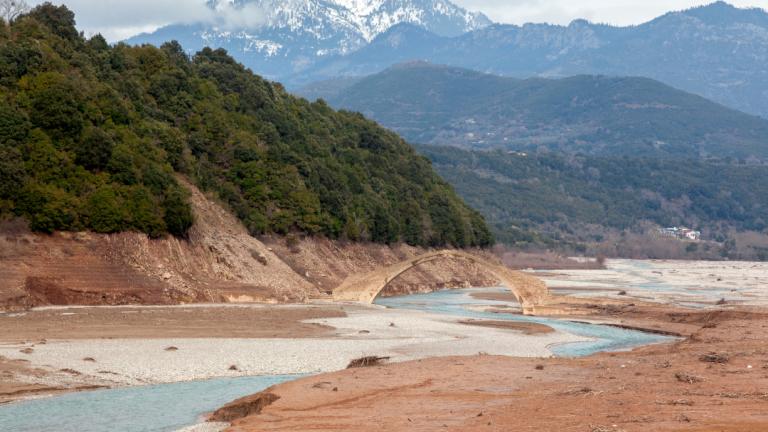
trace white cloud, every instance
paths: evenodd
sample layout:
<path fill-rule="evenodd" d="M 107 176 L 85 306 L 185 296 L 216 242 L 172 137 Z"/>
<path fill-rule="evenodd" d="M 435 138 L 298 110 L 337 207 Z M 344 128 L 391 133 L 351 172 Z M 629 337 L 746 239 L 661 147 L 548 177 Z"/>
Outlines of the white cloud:
<path fill-rule="evenodd" d="M 143 32 L 148 32 L 172 23 L 211 22 L 225 28 L 255 27 L 264 23 L 270 12 L 252 4 L 236 11 L 228 0 L 221 0 L 216 13 L 206 6 L 206 0 L 51 0 L 55 4 L 65 4 L 76 13 L 78 27 L 88 35 L 100 33 L 110 41 L 118 41 Z M 507 23 L 522 24 L 528 22 L 543 22 L 565 24 L 577 18 L 584 18 L 594 22 L 605 22 L 620 25 L 638 24 L 670 11 L 711 3 L 712 0 L 452 0 L 457 4 L 469 9 L 482 11 L 495 21 Z M 768 9 L 768 0 L 732 0 L 731 3 L 741 7 L 762 7 Z M 45 0 L 29 0 L 33 4 L 39 4 Z M 281 0 L 287 2 L 304 0 Z"/>
<path fill-rule="evenodd" d="M 150 32 L 170 24 L 187 24 L 203 22 L 210 23 L 226 29 L 249 28 L 257 27 L 265 23 L 269 12 L 254 2 L 235 9 L 231 1 L 220 0 L 215 10 L 208 7 L 206 0 L 48 0 L 55 4 L 63 4 L 75 12 L 78 28 L 88 35 L 100 33 L 110 42 L 120 41 L 144 32 Z M 34 0 L 29 3 L 36 6 L 46 0 Z M 283 0 L 287 1 L 303 1 L 301 0 Z"/>
<path fill-rule="evenodd" d="M 55 4 L 64 4 L 75 12 L 78 28 L 88 35 L 100 33 L 110 41 L 117 41 L 145 31 L 152 31 L 162 26 L 172 23 L 185 23 L 198 22 L 210 19 L 212 13 L 203 0 L 51 0 Z M 43 0 L 30 1 L 30 4 L 41 4 Z"/>
<path fill-rule="evenodd" d="M 220 2 L 217 7 L 215 20 L 219 26 L 236 29 L 249 28 L 257 27 L 262 25 L 267 21 L 268 11 L 256 3 L 250 3 L 237 8 L 229 2 Z"/>
<path fill-rule="evenodd" d="M 523 24 L 529 22 L 561 24 L 567 24 L 574 19 L 581 18 L 587 19 L 593 22 L 608 23 L 619 25 L 629 25 L 643 23 L 672 10 L 680 10 L 711 3 L 715 0 L 556 0 L 454 0 L 455 3 L 471 10 L 483 12 L 495 21 L 514 24 Z M 768 9 L 768 0 L 732 0 L 728 2 L 740 7 L 759 7 Z"/>

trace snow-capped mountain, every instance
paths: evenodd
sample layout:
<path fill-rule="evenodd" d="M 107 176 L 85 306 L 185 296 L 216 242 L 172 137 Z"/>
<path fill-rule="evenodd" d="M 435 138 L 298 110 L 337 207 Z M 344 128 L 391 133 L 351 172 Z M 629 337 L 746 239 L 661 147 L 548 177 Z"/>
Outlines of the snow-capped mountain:
<path fill-rule="evenodd" d="M 455 37 L 442 37 L 406 23 L 393 27 L 365 47 L 350 54 L 327 58 L 315 66 L 287 79 L 294 88 L 302 84 L 343 77 L 358 77 L 381 72 L 392 65 L 416 59 L 500 75 L 522 78 L 535 76 L 557 78 L 584 74 L 598 75 L 647 77 L 739 110 L 768 118 L 768 12 L 762 9 L 742 9 L 721 1 L 704 6 L 668 13 L 644 24 L 627 27 L 617 27 L 577 20 L 566 26 L 542 24 L 508 25 L 493 25 Z"/>
<path fill-rule="evenodd" d="M 486 16 L 465 10 L 446 0 L 209 0 L 208 5 L 211 11 L 210 19 L 205 22 L 188 25 L 173 25 L 162 28 L 151 34 L 143 34 L 125 41 L 130 44 L 152 43 L 159 44 L 171 40 L 177 40 L 192 53 L 206 46 L 224 48 L 257 73 L 273 78 L 278 78 L 299 72 L 326 57 L 348 54 L 364 46 L 395 25 L 406 23 L 419 26 L 440 36 L 454 36 L 486 27 L 492 23 Z"/>

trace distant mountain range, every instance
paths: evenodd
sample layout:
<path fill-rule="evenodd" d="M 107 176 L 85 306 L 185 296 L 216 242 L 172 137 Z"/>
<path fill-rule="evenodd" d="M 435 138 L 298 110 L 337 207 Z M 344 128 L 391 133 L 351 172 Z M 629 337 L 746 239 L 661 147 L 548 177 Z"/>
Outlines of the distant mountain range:
<path fill-rule="evenodd" d="M 406 61 L 421 60 L 518 78 L 541 77 L 557 78 L 582 74 L 648 77 L 746 112 L 768 117 L 768 13 L 761 9 L 740 9 L 723 2 L 678 12 L 671 12 L 645 24 L 627 27 L 617 27 L 576 20 L 567 26 L 528 24 L 521 26 L 494 24 L 484 15 L 467 11 L 446 0 L 209 0 L 212 16 L 210 22 L 186 25 L 173 25 L 126 40 L 130 44 L 150 43 L 158 45 L 169 40 L 178 40 L 190 54 L 206 46 L 224 48 L 253 71 L 294 88 L 330 78 L 369 75 Z"/>
<path fill-rule="evenodd" d="M 224 48 L 253 71 L 269 78 L 282 81 L 313 67 L 323 59 L 351 53 L 365 46 L 378 36 L 396 25 L 406 23 L 444 37 L 456 36 L 492 25 L 491 21 L 484 15 L 467 11 L 446 0 L 209 0 L 208 5 L 211 9 L 211 22 L 168 26 L 149 34 L 142 34 L 127 40 L 128 45 L 148 43 L 158 45 L 176 39 L 191 54 L 207 46 Z"/>
<path fill-rule="evenodd" d="M 282 77 L 290 84 L 299 84 L 346 76 L 363 76 L 379 72 L 392 65 L 416 59 L 518 78 L 541 77 L 557 78 L 583 74 L 649 77 L 742 111 L 768 117 L 768 13 L 760 9 L 738 9 L 721 1 L 708 6 L 667 14 L 640 26 L 616 27 L 579 20 L 565 26 L 539 24 L 513 25 L 493 25 L 455 37 L 440 36 L 426 29 L 407 24 L 397 25 L 362 48 L 352 53 L 328 58 L 296 75 Z"/>
<path fill-rule="evenodd" d="M 584 75 L 556 80 L 537 78 L 523 80 L 484 74 L 464 69 L 417 62 L 400 65 L 361 79 L 341 79 L 317 83 L 298 91 L 311 99 L 322 97 L 335 107 L 358 111 L 399 133 L 411 142 L 479 149 L 499 148 L 518 151 L 535 151 L 540 150 L 608 156 L 617 155 L 655 157 L 768 159 L 768 120 L 740 112 L 647 78 L 588 76 Z"/>

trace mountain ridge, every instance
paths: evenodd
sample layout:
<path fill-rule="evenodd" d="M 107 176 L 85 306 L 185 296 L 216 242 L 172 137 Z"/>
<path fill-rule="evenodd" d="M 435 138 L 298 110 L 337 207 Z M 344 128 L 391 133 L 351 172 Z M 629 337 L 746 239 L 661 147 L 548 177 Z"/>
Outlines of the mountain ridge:
<path fill-rule="evenodd" d="M 446 0 L 318 0 L 298 1 L 260 0 L 212 0 L 207 3 L 212 11 L 212 22 L 183 25 L 170 25 L 151 33 L 134 36 L 125 42 L 132 45 L 147 43 L 158 45 L 169 40 L 179 40 L 188 52 L 192 53 L 206 46 L 226 49 L 237 56 L 242 63 L 261 74 L 277 79 L 305 69 L 320 59 L 330 56 L 350 53 L 369 43 L 377 36 L 397 24 L 407 22 L 419 25 L 437 34 L 453 37 L 488 25 L 492 22 L 483 14 L 467 11 Z M 254 18 L 228 18 L 233 16 Z"/>
<path fill-rule="evenodd" d="M 413 60 L 422 60 L 517 78 L 540 77 L 556 78 L 583 74 L 648 77 L 742 111 L 767 117 L 768 110 L 768 71 L 762 66 L 768 62 L 768 13 L 761 9 L 740 9 L 721 1 L 705 6 L 666 14 L 636 26 L 620 27 L 575 20 L 568 25 L 532 24 L 521 25 L 495 24 L 455 37 L 444 37 L 412 28 L 405 24 L 391 28 L 366 46 L 346 55 L 325 58 L 312 67 L 285 78 L 286 82 L 295 88 L 314 82 L 336 77 L 361 76 L 377 73 L 393 64 Z M 397 46 L 387 42 L 397 40 Z"/>
<path fill-rule="evenodd" d="M 581 75 L 559 79 L 502 77 L 454 67 L 420 62 L 409 62 L 391 67 L 383 72 L 363 78 L 317 83 L 302 93 L 311 99 L 322 95 L 334 107 L 359 111 L 399 133 L 412 142 L 480 149 L 497 148 L 518 151 L 555 151 L 596 155 L 657 156 L 758 159 L 768 159 L 768 120 L 742 113 L 647 78 Z"/>

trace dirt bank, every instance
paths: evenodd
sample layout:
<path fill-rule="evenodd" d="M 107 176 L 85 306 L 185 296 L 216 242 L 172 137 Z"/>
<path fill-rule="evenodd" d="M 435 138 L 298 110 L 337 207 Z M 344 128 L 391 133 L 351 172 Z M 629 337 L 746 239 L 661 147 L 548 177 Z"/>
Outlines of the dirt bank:
<path fill-rule="evenodd" d="M 586 432 L 683 431 L 768 431 L 768 347 L 768 314 L 747 311 L 697 312 L 673 310 L 665 314 L 660 311 L 649 314 L 654 319 L 664 319 L 677 329 L 687 328 L 689 336 L 680 342 L 642 348 L 632 352 L 603 354 L 581 359 L 525 359 L 486 356 L 443 358 L 345 371 L 313 377 L 271 388 L 267 391 L 277 397 L 259 413 L 235 421 L 229 431 L 361 431 L 375 429 L 391 431 L 437 430 L 470 431 L 582 431 Z M 249 403 L 249 398 L 232 404 Z M 236 411 L 231 404 L 227 412 Z"/>
<path fill-rule="evenodd" d="M 425 249 L 402 245 L 350 244 L 322 239 L 271 237 L 255 239 L 228 211 L 188 183 L 196 221 L 187 239 L 166 238 L 154 240 L 137 233 L 102 235 L 90 233 L 56 233 L 52 235 L 35 235 L 6 223 L 0 227 L 0 308 L 20 310 L 43 305 L 111 305 L 144 304 L 164 305 L 209 302 L 249 302 L 282 303 L 303 302 L 312 298 L 322 298 L 351 274 L 365 272 L 425 253 Z M 494 285 L 497 281 L 471 263 L 446 261 L 426 264 L 408 272 L 393 282 L 389 292 L 395 293 L 431 291 L 436 288 Z"/>
<path fill-rule="evenodd" d="M 108 385 L 84 379 L 75 371 L 65 370 L 53 371 L 32 366 L 29 361 L 20 359 L 9 359 L 0 355 L 0 404 L 8 403 L 14 401 L 39 396 L 49 396 L 63 393 L 96 389 L 105 387 Z"/>
<path fill-rule="evenodd" d="M 326 307 L 308 307 L 270 306 L 218 306 L 163 307 L 151 308 L 126 306 L 113 308 L 91 307 L 68 309 L 55 309 L 33 310 L 10 317 L 0 315 L 0 342 L 38 341 L 42 338 L 63 340 L 120 338 L 127 339 L 206 338 L 300 338 L 328 336 L 333 334 L 333 328 L 319 324 L 306 323 L 302 320 L 342 317 L 347 315 L 340 307 L 330 305 Z"/>

